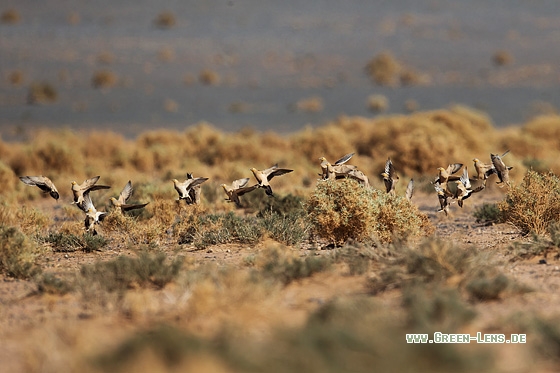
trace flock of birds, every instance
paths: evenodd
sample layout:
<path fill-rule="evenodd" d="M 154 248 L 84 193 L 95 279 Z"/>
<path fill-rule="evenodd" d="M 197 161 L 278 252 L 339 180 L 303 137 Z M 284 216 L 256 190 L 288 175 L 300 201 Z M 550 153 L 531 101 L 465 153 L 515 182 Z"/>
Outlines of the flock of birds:
<path fill-rule="evenodd" d="M 509 151 L 501 155 L 491 154 L 491 163 L 487 164 L 482 162 L 478 159 L 473 159 L 475 169 L 477 173 L 476 180 L 482 181 L 478 187 L 473 189 L 466 165 L 460 176 L 456 175 L 463 166 L 462 162 L 449 164 L 447 168 L 438 167 L 438 175 L 432 183 L 438 196 L 440 207 L 437 211 L 448 215 L 450 205 L 456 200 L 461 208 L 466 199 L 485 188 L 487 179 L 494 174 L 498 176 L 500 186 L 509 185 L 509 171 L 512 167 L 506 166 L 502 159 Z M 97 210 L 92 201 L 90 193 L 96 190 L 109 189 L 110 186 L 96 184 L 101 176 L 95 176 L 79 184 L 75 181 L 70 182 L 73 195 L 73 203 L 86 214 L 84 224 L 86 232 L 97 234 L 96 227 L 107 216 L 108 212 Z M 241 206 L 240 196 L 262 187 L 268 196 L 274 196 L 270 182 L 275 177 L 290 173 L 291 169 L 279 168 L 277 164 L 264 170 L 250 169 L 258 183 L 248 186 L 250 177 L 235 180 L 229 185 L 225 184 L 221 185 L 227 196 L 227 201 Z M 350 178 L 355 180 L 366 187 L 370 186 L 368 177 L 355 166 L 347 164 L 355 153 L 350 153 L 345 155 L 332 164 L 324 157 L 319 158 L 322 172 L 319 174 L 323 180 L 334 180 L 346 178 Z M 179 197 L 176 201 L 180 203 L 183 199 L 186 204 L 199 204 L 201 199 L 201 184 L 209 179 L 205 177 L 194 177 L 191 173 L 187 173 L 187 179 L 181 183 L 176 179 L 172 180 Z M 129 180 L 117 198 L 111 196 L 110 201 L 115 210 L 122 212 L 145 207 L 148 203 L 134 204 L 127 203 L 133 192 L 132 184 Z M 53 182 L 47 176 L 21 176 L 20 180 L 27 185 L 36 186 L 56 200 L 60 197 L 59 193 Z M 387 193 L 394 194 L 399 177 L 390 158 L 388 158 L 382 175 Z M 412 199 L 414 184 L 413 178 L 407 185 L 405 195 L 408 200 Z M 456 186 L 450 188 L 453 181 Z"/>

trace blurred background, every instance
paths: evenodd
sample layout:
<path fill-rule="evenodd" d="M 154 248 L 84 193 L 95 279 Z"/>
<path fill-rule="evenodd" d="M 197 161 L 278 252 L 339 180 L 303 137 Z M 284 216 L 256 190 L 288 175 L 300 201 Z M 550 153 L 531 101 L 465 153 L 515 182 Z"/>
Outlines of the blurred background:
<path fill-rule="evenodd" d="M 339 116 L 368 116 L 436 109 L 456 103 L 464 104 L 488 113 L 496 127 L 520 124 L 538 114 L 555 113 L 560 104 L 560 12 L 554 0 L 474 0 L 469 2 L 454 0 L 348 1 L 251 1 L 247 0 L 163 1 L 61 1 L 4 0 L 0 8 L 0 132 L 3 140 L 16 139 L 35 127 L 111 129 L 132 138 L 146 129 L 160 128 L 179 129 L 205 121 L 224 131 L 235 131 L 248 126 L 260 131 L 294 132 L 308 125 L 318 126 Z"/>

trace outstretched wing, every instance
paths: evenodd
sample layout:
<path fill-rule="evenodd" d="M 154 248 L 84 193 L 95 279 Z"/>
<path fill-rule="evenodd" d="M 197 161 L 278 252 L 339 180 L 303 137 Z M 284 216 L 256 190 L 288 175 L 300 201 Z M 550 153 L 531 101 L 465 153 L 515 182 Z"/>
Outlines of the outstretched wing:
<path fill-rule="evenodd" d="M 406 198 L 409 200 L 411 200 L 413 195 L 414 183 L 413 179 L 411 179 L 408 184 L 407 187 L 405 194 Z"/>
<path fill-rule="evenodd" d="M 342 157 L 335 162 L 334 165 L 340 165 L 345 163 L 352 158 L 352 156 L 356 153 L 351 153 L 347 154 Z"/>
<path fill-rule="evenodd" d="M 268 174 L 267 179 L 270 181 L 273 177 L 278 176 L 280 176 L 291 172 L 294 170 L 288 169 L 279 169 L 277 168 L 272 172 Z"/>
<path fill-rule="evenodd" d="M 234 190 L 242 188 L 246 186 L 250 179 L 251 178 L 241 178 L 243 179 L 238 179 L 232 182 L 231 187 Z"/>
<path fill-rule="evenodd" d="M 133 192 L 133 188 L 130 180 L 129 180 L 119 195 L 118 200 L 120 204 L 125 204 L 125 203 L 131 196 Z"/>

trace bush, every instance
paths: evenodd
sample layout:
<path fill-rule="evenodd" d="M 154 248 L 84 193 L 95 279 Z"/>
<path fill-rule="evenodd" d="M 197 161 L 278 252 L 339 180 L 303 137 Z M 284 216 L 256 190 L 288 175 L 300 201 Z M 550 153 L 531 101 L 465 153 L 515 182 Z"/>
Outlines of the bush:
<path fill-rule="evenodd" d="M 15 227 L 0 226 L 0 271 L 11 277 L 22 279 L 27 279 L 41 272 L 40 268 L 36 266 L 34 262 L 37 255 L 36 249 L 28 238 Z"/>
<path fill-rule="evenodd" d="M 476 207 L 473 215 L 476 219 L 476 223 L 484 223 L 488 222 L 497 223 L 501 222 L 501 213 L 496 203 L 484 203 L 480 206 Z"/>
<path fill-rule="evenodd" d="M 531 232 L 541 235 L 547 232 L 550 224 L 560 216 L 560 178 L 551 172 L 542 175 L 530 169 L 524 177 L 523 181 L 517 186 L 511 187 L 504 200 L 499 203 L 498 207 L 503 217 L 503 220 L 512 224 L 520 230 L 523 234 L 527 234 Z"/>
<path fill-rule="evenodd" d="M 286 285 L 295 280 L 311 276 L 315 273 L 324 271 L 330 267 L 332 263 L 331 259 L 327 257 L 315 256 L 309 256 L 302 258 L 290 255 L 289 251 L 276 248 L 272 248 L 265 251 L 263 257 L 259 258 L 261 270 L 260 274 L 265 277 L 279 280 Z"/>
<path fill-rule="evenodd" d="M 122 292 L 129 288 L 137 286 L 144 287 L 151 285 L 157 288 L 162 288 L 176 277 L 183 264 L 182 256 L 169 263 L 166 263 L 167 256 L 163 253 L 152 255 L 145 253 L 141 253 L 137 258 L 121 256 L 114 260 L 106 262 L 98 262 L 92 265 L 86 265 L 81 268 L 80 275 L 85 287 L 98 287 L 108 292 Z"/>
<path fill-rule="evenodd" d="M 56 90 L 50 83 L 44 82 L 36 82 L 31 85 L 28 92 L 28 104 L 45 104 L 57 102 L 58 94 Z"/>
<path fill-rule="evenodd" d="M 349 239 L 360 241 L 370 240 L 391 241 L 394 236 L 420 236 L 432 234 L 434 228 L 426 216 L 418 211 L 417 207 L 401 196 L 394 196 L 378 190 L 364 187 L 353 180 L 348 179 L 340 181 L 323 180 L 319 182 L 316 188 L 306 205 L 310 221 L 315 234 L 319 237 L 338 244 L 343 243 Z"/>

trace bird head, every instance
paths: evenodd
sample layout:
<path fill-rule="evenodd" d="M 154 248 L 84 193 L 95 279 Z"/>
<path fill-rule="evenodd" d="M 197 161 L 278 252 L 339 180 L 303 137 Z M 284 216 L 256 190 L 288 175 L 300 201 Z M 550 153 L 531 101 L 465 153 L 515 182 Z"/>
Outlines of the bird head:
<path fill-rule="evenodd" d="M 72 181 L 71 184 L 71 185 L 75 185 L 78 183 L 76 181 Z"/>
<path fill-rule="evenodd" d="M 382 177 L 383 175 L 383 177 L 388 179 L 389 177 L 390 176 L 386 173 L 384 171 L 381 175 Z"/>
<path fill-rule="evenodd" d="M 446 170 L 442 167 L 438 167 L 437 170 L 441 172 Z"/>
<path fill-rule="evenodd" d="M 254 173 L 258 171 L 257 169 L 253 167 L 254 168 L 250 168 L 250 172 L 251 171 Z"/>
<path fill-rule="evenodd" d="M 117 205 L 117 201 L 116 198 L 112 197 L 111 196 L 110 200 L 112 204 L 116 206 Z"/>
<path fill-rule="evenodd" d="M 174 179 L 172 180 L 174 184 L 178 184 L 180 182 L 176 179 Z"/>
<path fill-rule="evenodd" d="M 323 162 L 324 161 L 326 161 L 326 159 L 323 155 L 323 157 L 320 157 L 319 160 Z"/>
<path fill-rule="evenodd" d="M 227 192 L 228 191 L 227 186 L 226 184 L 221 184 L 221 186 L 224 190 L 225 191 Z"/>
<path fill-rule="evenodd" d="M 480 162 L 478 158 L 474 158 L 473 161 L 475 163 L 476 163 Z"/>

